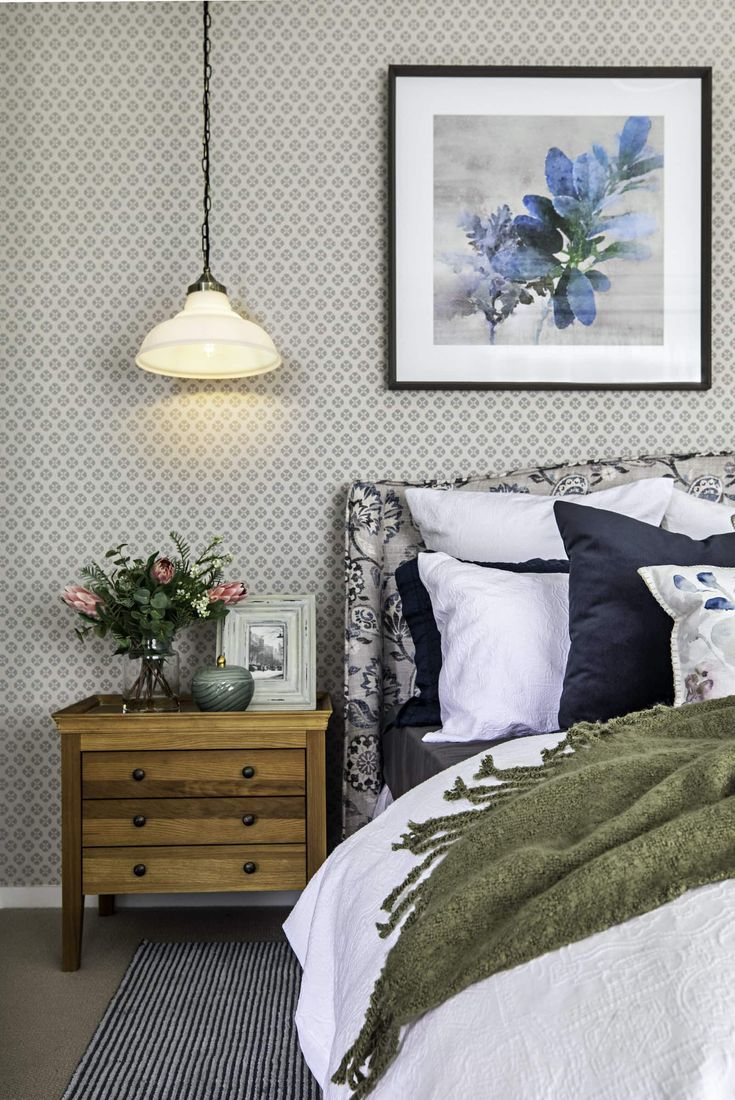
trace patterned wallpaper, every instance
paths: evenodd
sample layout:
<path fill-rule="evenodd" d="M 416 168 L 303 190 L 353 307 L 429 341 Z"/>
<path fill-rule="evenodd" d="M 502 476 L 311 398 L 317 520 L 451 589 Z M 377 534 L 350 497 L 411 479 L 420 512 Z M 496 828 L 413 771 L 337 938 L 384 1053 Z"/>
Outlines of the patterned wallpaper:
<path fill-rule="evenodd" d="M 59 753 L 50 711 L 90 692 L 118 689 L 120 674 L 105 642 L 79 647 L 58 594 L 84 560 L 123 538 L 138 547 L 155 546 L 173 525 L 195 538 L 220 531 L 236 552 L 235 570 L 257 591 L 315 591 L 318 605 L 318 682 L 340 700 L 342 675 L 342 514 L 347 484 L 354 478 L 451 476 L 531 464 L 628 453 L 732 449 L 735 397 L 728 257 L 733 246 L 733 32 L 728 5 L 718 0 L 571 0 L 557 20 L 545 0 L 527 0 L 521 8 L 461 0 L 265 1 L 212 3 L 213 269 L 239 305 L 270 331 L 284 357 L 284 369 L 248 383 L 183 383 L 140 373 L 132 360 L 145 331 L 180 308 L 187 284 L 199 273 L 199 7 L 190 3 L 12 4 L 0 7 L 0 133 L 2 294 L 0 298 L 3 536 L 0 800 L 3 815 L 0 884 L 32 885 L 59 882 Z M 709 393 L 401 393 L 385 391 L 386 70 L 389 63 L 714 64 L 714 388 Z M 187 674 L 214 649 L 212 634 L 205 629 L 181 639 Z M 336 821 L 341 748 L 336 728 L 331 742 L 332 820 Z"/>

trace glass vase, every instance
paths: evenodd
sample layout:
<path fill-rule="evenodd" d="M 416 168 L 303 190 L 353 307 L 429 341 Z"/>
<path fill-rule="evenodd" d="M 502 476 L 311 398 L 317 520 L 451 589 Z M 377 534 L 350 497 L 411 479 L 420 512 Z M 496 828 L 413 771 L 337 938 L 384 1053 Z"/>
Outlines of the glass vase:
<path fill-rule="evenodd" d="M 150 641 L 130 651 L 124 658 L 123 693 L 123 713 L 179 711 L 179 692 L 180 680 L 179 657 L 169 643 Z"/>

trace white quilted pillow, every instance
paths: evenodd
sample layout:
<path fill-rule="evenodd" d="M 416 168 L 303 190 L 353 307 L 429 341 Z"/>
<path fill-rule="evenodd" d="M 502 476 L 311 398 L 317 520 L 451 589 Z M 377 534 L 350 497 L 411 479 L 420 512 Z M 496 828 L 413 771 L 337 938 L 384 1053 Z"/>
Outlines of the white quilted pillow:
<path fill-rule="evenodd" d="M 460 562 L 442 553 L 423 553 L 418 556 L 420 576 L 431 597 L 432 609 L 441 635 L 442 663 L 439 684 L 442 730 L 424 735 L 423 741 L 475 741 L 522 733 L 527 731 L 548 732 L 558 729 L 557 716 L 569 646 L 568 625 L 568 574 L 517 574 Z"/>
<path fill-rule="evenodd" d="M 675 488 L 665 512 L 661 526 L 667 530 L 683 534 L 700 541 L 710 535 L 732 533 L 735 528 L 735 503 L 719 503 L 696 497 Z"/>
<path fill-rule="evenodd" d="M 563 559 L 567 557 L 555 522 L 553 507 L 558 497 L 526 494 L 407 488 L 406 496 L 414 521 L 420 530 L 426 549 L 440 551 L 453 557 L 473 561 L 520 562 L 534 558 Z M 576 504 L 609 510 L 658 526 L 671 499 L 673 488 L 672 478 L 647 478 L 585 495 L 576 495 L 570 498 Z"/>

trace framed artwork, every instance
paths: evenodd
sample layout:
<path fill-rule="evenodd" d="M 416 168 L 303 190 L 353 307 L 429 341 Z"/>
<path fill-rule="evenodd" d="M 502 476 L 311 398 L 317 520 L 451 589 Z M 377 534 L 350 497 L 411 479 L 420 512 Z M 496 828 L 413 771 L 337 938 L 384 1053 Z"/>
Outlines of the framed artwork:
<path fill-rule="evenodd" d="M 218 625 L 217 652 L 225 654 L 228 664 L 241 665 L 250 671 L 254 680 L 254 695 L 248 710 L 307 710 L 316 708 L 315 660 L 316 656 L 315 631 L 315 597 L 311 595 L 250 595 L 244 603 L 231 608 L 226 618 Z"/>
<path fill-rule="evenodd" d="M 711 113 L 711 68 L 560 68 L 392 66 L 390 70 L 390 387 L 396 389 L 704 389 L 710 387 Z"/>

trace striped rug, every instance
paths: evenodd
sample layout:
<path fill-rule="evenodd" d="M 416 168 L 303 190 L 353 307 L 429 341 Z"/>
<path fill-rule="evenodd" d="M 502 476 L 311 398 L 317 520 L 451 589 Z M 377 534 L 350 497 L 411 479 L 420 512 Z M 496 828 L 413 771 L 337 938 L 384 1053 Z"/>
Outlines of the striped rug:
<path fill-rule="evenodd" d="M 319 1100 L 321 1092 L 301 1056 L 293 1019 L 300 986 L 300 967 L 287 942 L 235 943 L 141 943 L 67 1089 L 62 1100 Z"/>

